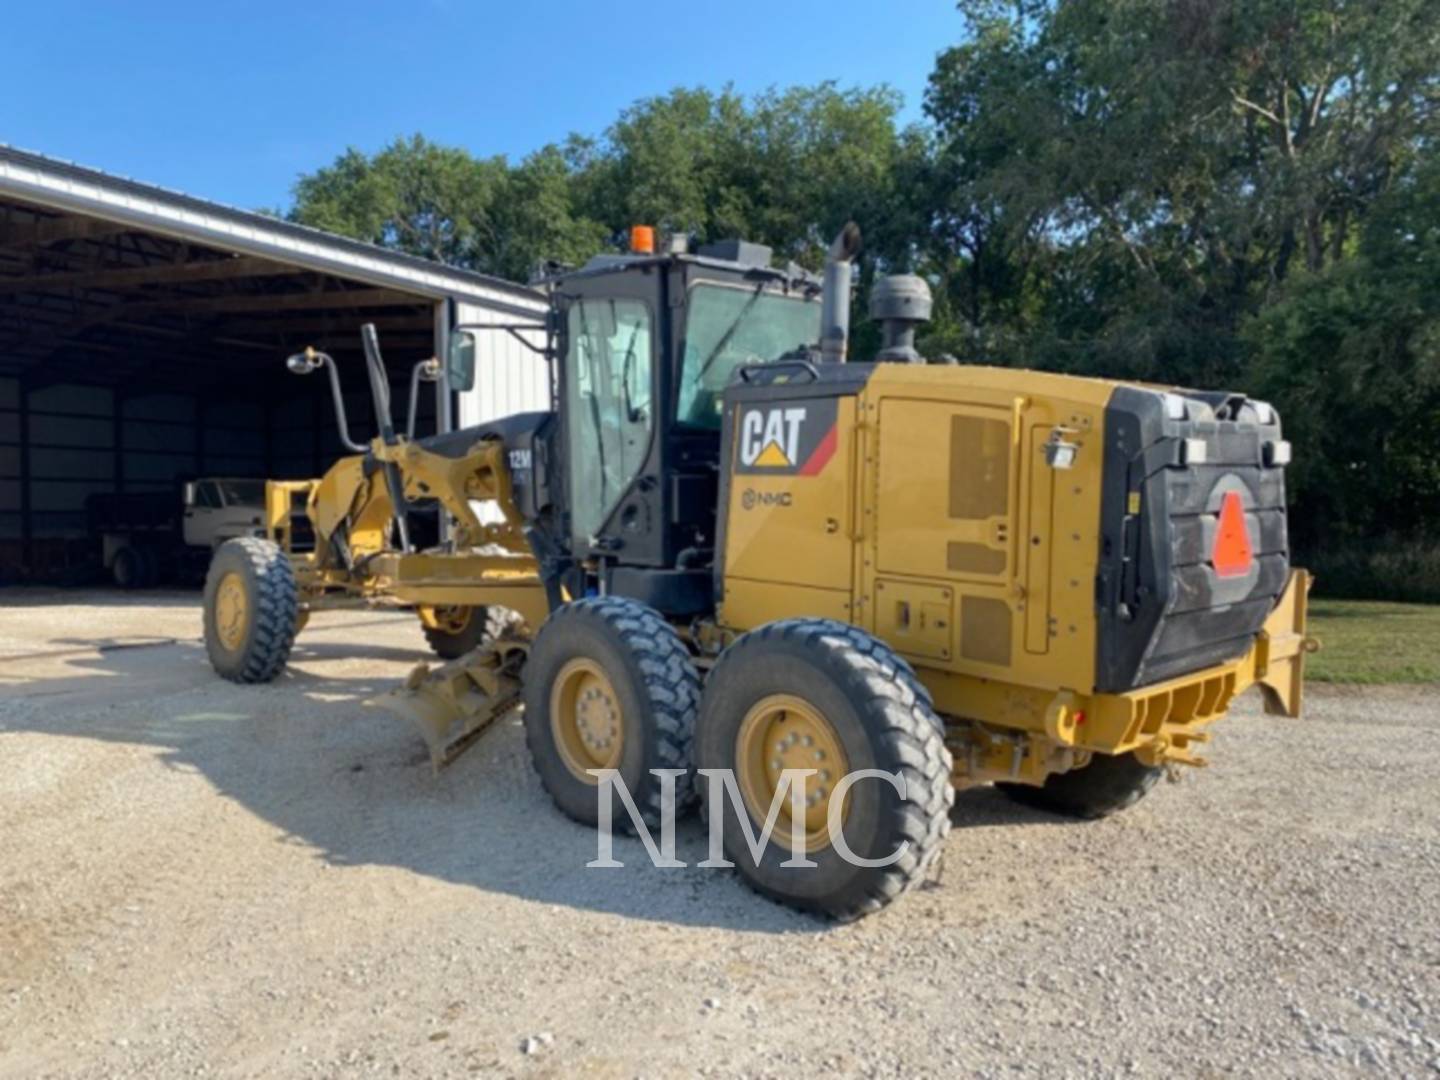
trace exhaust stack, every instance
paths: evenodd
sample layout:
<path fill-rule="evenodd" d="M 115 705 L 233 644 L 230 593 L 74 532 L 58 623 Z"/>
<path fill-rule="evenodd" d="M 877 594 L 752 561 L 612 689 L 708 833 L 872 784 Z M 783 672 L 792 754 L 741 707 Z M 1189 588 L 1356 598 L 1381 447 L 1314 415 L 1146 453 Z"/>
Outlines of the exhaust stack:
<path fill-rule="evenodd" d="M 842 363 L 847 359 L 853 261 L 859 252 L 861 237 L 859 227 L 853 222 L 848 222 L 836 237 L 830 248 L 824 272 L 820 344 L 822 361 Z"/>

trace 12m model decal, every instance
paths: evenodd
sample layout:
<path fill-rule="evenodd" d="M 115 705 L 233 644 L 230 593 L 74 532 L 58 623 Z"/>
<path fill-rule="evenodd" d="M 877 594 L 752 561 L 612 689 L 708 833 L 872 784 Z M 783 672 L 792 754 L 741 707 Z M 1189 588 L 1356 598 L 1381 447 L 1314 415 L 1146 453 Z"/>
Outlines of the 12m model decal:
<path fill-rule="evenodd" d="M 838 442 L 836 398 L 793 400 L 771 405 L 741 405 L 738 416 L 735 473 L 745 475 L 785 475 L 814 476 L 820 473 L 836 452 Z"/>

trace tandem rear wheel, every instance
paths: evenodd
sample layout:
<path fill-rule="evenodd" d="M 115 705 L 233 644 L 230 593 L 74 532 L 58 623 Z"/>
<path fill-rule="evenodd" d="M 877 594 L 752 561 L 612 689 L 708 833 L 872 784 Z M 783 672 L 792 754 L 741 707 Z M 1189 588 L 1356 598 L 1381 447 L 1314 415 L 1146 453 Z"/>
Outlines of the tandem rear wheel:
<path fill-rule="evenodd" d="M 1132 753 L 1113 756 L 1096 753 L 1085 766 L 1062 773 L 1052 774 L 1039 786 L 1000 782 L 994 787 L 1015 802 L 1062 816 L 1085 820 L 1098 819 L 1131 807 L 1153 788 L 1163 772 L 1162 767 L 1145 765 Z"/>
<path fill-rule="evenodd" d="M 699 678 L 688 650 L 676 631 L 653 609 L 637 600 L 598 596 L 557 607 L 536 634 L 523 675 L 524 725 L 532 761 L 546 790 L 565 814 L 589 826 L 599 821 L 599 770 L 616 769 L 642 820 L 652 831 L 661 825 L 666 784 L 652 770 L 674 770 L 675 814 L 692 806 L 691 744 L 700 692 Z M 632 820 L 613 784 L 608 788 L 613 828 L 633 832 Z"/>
<path fill-rule="evenodd" d="M 787 904 L 847 921 L 881 909 L 926 877 L 937 860 L 950 827 L 951 758 L 943 740 L 943 726 L 910 667 L 881 642 L 858 628 L 825 619 L 792 619 L 773 623 L 739 637 L 720 657 L 706 683 L 696 733 L 696 766 L 733 774 L 736 783 L 718 802 L 715 781 L 700 785 L 707 819 L 719 818 L 725 856 L 756 891 Z M 802 820 L 795 819 L 791 791 L 783 779 L 787 770 L 808 770 L 798 803 Z M 766 818 L 773 818 L 774 829 L 762 840 Z M 862 779 L 855 776 L 861 769 L 876 771 Z"/>

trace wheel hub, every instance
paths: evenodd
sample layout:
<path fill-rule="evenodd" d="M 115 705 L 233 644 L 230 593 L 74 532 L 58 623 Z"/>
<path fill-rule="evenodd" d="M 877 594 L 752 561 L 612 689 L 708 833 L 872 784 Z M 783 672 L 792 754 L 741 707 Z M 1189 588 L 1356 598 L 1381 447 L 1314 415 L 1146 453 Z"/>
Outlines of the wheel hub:
<path fill-rule="evenodd" d="M 441 607 L 434 609 L 433 616 L 435 627 L 445 633 L 453 636 L 463 633 L 468 626 L 471 618 L 471 607 Z"/>
<path fill-rule="evenodd" d="M 848 759 L 836 730 L 819 710 L 804 700 L 792 695 L 769 695 L 751 708 L 739 728 L 736 747 L 737 779 L 748 810 L 755 821 L 764 822 L 786 770 L 815 770 L 810 776 L 794 778 L 797 785 L 803 785 L 804 829 L 806 851 L 822 848 L 830 843 L 829 811 L 837 782 L 849 771 Z M 792 794 L 788 790 L 779 810 L 775 836 L 780 843 L 789 844 L 792 826 Z"/>
<path fill-rule="evenodd" d="M 551 730 L 562 759 L 573 774 L 588 783 L 597 783 L 597 778 L 588 774 L 588 770 L 617 768 L 621 757 L 624 735 L 623 713 L 613 685 L 598 664 L 586 658 L 577 658 L 564 665 L 553 684 L 550 713 Z"/>
<path fill-rule="evenodd" d="M 216 632 L 222 645 L 228 650 L 234 651 L 242 648 L 248 628 L 249 604 L 244 581 L 240 573 L 232 571 L 224 575 L 216 591 L 215 608 L 215 622 Z"/>

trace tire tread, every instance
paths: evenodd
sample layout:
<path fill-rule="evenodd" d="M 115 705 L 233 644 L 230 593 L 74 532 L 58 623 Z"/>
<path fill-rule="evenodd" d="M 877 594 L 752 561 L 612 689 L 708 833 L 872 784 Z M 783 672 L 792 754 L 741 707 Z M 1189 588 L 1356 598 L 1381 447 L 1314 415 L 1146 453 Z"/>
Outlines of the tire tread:
<path fill-rule="evenodd" d="M 907 791 L 898 832 L 911 843 L 905 856 L 888 866 L 874 869 L 861 897 L 845 905 L 825 905 L 825 912 L 843 923 L 878 911 L 926 879 L 938 863 L 950 830 L 954 791 L 951 782 L 952 757 L 944 741 L 944 725 L 934 711 L 931 697 L 910 664 L 879 639 L 854 626 L 831 619 L 795 618 L 771 623 L 743 636 L 721 655 L 709 677 L 720 678 L 741 649 L 762 649 L 781 640 L 822 647 L 841 667 L 840 688 L 862 713 L 884 716 L 883 732 L 893 741 Z M 790 901 L 744 877 L 761 894 L 786 902 Z"/>
<path fill-rule="evenodd" d="M 239 669 L 218 662 L 207 624 L 206 641 L 212 664 L 223 677 L 233 682 L 247 684 L 271 682 L 284 669 L 295 641 L 298 609 L 298 588 L 290 561 L 276 543 L 257 537 L 242 537 L 229 540 L 221 546 L 211 566 L 210 577 L 218 580 L 207 581 L 207 600 L 224 571 L 220 555 L 228 551 L 245 560 L 254 573 L 255 591 L 253 598 L 255 624 L 250 646 Z"/>
<path fill-rule="evenodd" d="M 652 714 L 655 737 L 652 748 L 661 768 L 686 770 L 675 782 L 676 816 L 691 808 L 696 800 L 692 754 L 695 718 L 700 696 L 700 679 L 689 651 L 673 627 L 653 609 L 639 601 L 623 597 L 605 596 L 576 600 L 553 613 L 536 636 L 533 651 L 541 650 L 547 634 L 560 620 L 594 615 L 615 631 L 622 647 L 634 658 Z M 661 822 L 661 794 L 657 785 L 645 784 L 635 805 L 647 827 L 657 829 Z M 533 766 L 543 748 L 537 746 L 530 726 L 526 725 L 526 738 Z M 615 820 L 617 827 L 629 827 L 628 817 Z"/>

